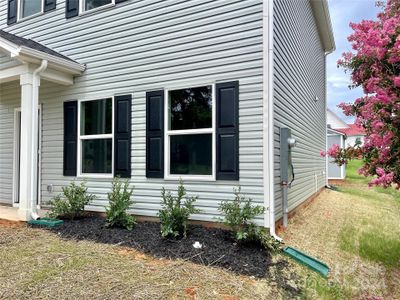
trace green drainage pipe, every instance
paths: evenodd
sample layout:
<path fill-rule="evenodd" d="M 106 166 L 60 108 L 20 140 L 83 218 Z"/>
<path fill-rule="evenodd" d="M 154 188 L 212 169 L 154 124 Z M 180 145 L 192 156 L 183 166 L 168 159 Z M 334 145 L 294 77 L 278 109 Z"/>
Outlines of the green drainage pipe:
<path fill-rule="evenodd" d="M 62 220 L 53 219 L 45 218 L 40 218 L 42 219 L 33 220 L 29 220 L 27 223 L 30 225 L 34 225 L 39 226 L 48 227 L 52 228 L 63 224 L 65 222 Z"/>
<path fill-rule="evenodd" d="M 284 253 L 298 262 L 317 272 L 321 274 L 322 276 L 327 277 L 328 274 L 330 269 L 329 268 L 326 264 L 294 248 L 290 247 L 285 247 L 283 250 Z"/>

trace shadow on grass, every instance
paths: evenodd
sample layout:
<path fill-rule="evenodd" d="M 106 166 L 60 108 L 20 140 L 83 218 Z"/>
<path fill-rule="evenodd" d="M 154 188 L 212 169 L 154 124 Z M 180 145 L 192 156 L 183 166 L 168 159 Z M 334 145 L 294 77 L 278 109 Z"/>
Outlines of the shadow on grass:
<path fill-rule="evenodd" d="M 375 229 L 369 229 L 365 228 L 357 229 L 353 226 L 345 225 L 339 235 L 340 244 L 340 248 L 345 251 L 359 255 L 362 258 L 381 263 L 385 266 L 391 268 L 400 268 L 400 239 L 395 239 L 387 236 L 384 232 L 380 232 Z"/>
<path fill-rule="evenodd" d="M 353 183 L 367 184 L 371 181 L 372 177 L 365 177 L 359 174 L 358 171 L 363 165 L 363 164 L 362 160 L 350 160 L 346 167 L 346 182 L 355 184 Z"/>
<path fill-rule="evenodd" d="M 400 191 L 395 189 L 396 188 L 385 188 L 387 189 L 380 187 L 376 187 L 375 190 L 379 193 L 380 193 L 392 196 L 394 200 L 395 200 L 397 204 L 400 204 Z"/>
<path fill-rule="evenodd" d="M 356 196 L 361 197 L 361 198 L 376 201 L 380 201 L 377 196 L 376 193 L 370 193 L 372 192 L 366 189 L 360 189 L 358 188 L 341 186 L 337 188 L 337 191 L 340 192 Z"/>
<path fill-rule="evenodd" d="M 379 205 L 388 200 L 391 206 L 394 202 L 394 204 L 400 207 L 400 191 L 393 188 L 386 188 L 378 187 L 370 188 L 368 187 L 362 188 L 363 186 L 358 187 L 350 186 L 341 186 L 336 189 L 336 191 L 341 192 L 355 196 L 357 196 L 370 201 L 374 202 Z M 384 195 L 385 197 L 381 197 Z"/>

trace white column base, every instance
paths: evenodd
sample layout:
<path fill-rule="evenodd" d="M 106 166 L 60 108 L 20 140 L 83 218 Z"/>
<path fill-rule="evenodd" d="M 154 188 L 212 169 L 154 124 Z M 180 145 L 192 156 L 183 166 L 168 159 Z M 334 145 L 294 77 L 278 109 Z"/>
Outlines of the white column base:
<path fill-rule="evenodd" d="M 29 221 L 31 218 L 31 211 L 28 209 L 23 208 L 19 207 L 18 210 L 18 216 L 19 220 L 24 221 Z"/>

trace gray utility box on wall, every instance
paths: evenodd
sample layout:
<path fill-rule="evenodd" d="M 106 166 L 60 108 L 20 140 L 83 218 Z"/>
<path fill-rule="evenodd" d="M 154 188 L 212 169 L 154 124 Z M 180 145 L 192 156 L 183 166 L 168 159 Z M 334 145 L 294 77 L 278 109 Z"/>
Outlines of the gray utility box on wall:
<path fill-rule="evenodd" d="M 291 130 L 288 128 L 280 128 L 280 170 L 282 193 L 282 198 L 283 220 L 283 227 L 286 228 L 288 220 L 288 188 L 290 188 L 291 184 L 294 180 L 295 176 L 292 161 L 292 153 L 291 149 L 296 146 L 296 141 L 291 135 Z"/>

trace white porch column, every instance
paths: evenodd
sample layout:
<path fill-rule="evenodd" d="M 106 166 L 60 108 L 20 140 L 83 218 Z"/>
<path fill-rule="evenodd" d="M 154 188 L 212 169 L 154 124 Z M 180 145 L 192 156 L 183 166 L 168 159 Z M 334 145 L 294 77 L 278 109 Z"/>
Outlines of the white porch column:
<path fill-rule="evenodd" d="M 37 164 L 33 158 L 33 155 L 37 155 L 37 144 L 36 140 L 38 135 L 37 124 L 38 120 L 37 105 L 34 105 L 34 93 L 39 91 L 34 88 L 34 77 L 32 73 L 27 73 L 20 76 L 21 94 L 21 131 L 20 154 L 20 182 L 19 217 L 23 220 L 29 220 L 32 207 L 31 208 L 32 199 L 36 198 L 35 186 L 37 183 Z"/>

